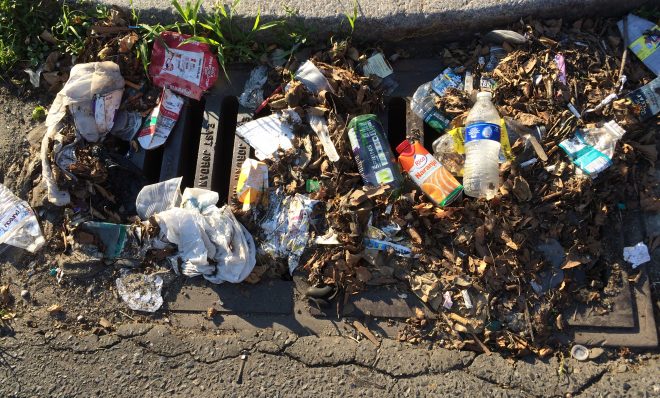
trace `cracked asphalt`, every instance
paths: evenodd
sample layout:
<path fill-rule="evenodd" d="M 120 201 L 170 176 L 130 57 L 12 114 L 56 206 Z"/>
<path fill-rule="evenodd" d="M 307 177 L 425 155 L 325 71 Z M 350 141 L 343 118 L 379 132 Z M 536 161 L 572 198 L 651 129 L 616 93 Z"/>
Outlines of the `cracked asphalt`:
<path fill-rule="evenodd" d="M 570 358 L 560 362 L 556 357 L 545 360 L 529 358 L 518 360 L 506 359 L 499 356 L 408 345 L 385 339 L 378 348 L 367 340 L 359 341 L 339 336 L 299 336 L 269 329 L 228 335 L 204 334 L 189 330 L 176 330 L 169 326 L 136 323 L 120 325 L 113 333 L 104 336 L 76 335 L 61 330 L 15 329 L 14 337 L 0 337 L 0 396 L 5 397 L 173 397 L 323 397 L 350 396 L 375 397 L 472 396 L 476 394 L 497 397 L 571 396 L 602 397 L 660 397 L 660 357 L 656 354 L 644 354 L 632 360 L 624 359 L 578 362 Z M 243 353 L 248 354 L 240 380 L 239 375 Z"/>

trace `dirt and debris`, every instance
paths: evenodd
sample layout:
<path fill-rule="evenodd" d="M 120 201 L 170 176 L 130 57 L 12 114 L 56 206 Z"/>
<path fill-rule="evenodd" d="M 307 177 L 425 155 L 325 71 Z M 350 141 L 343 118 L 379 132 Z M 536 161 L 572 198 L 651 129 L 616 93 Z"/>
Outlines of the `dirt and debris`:
<path fill-rule="evenodd" d="M 413 292 L 429 307 L 406 321 L 398 339 L 414 343 L 429 339 L 447 347 L 546 356 L 562 343 L 557 334 L 565 327 L 561 311 L 576 302 L 592 303 L 603 313 L 623 283 L 621 254 L 612 251 L 610 230 L 619 222 L 621 203 L 632 206 L 640 195 L 643 208 L 657 208 L 652 177 L 645 170 L 656 161 L 657 120 L 640 121 L 640 110 L 625 95 L 651 82 L 654 76 L 636 57 L 622 64 L 623 45 L 614 19 L 584 19 L 573 22 L 527 20 L 513 27 L 516 32 L 492 34 L 444 47 L 441 72 L 448 66 L 456 79 L 436 97 L 435 106 L 452 119 L 450 129 L 462 127 L 478 89 L 460 85 L 474 80 L 479 88 L 493 92 L 493 101 L 502 116 L 541 133 L 535 146 L 524 132 L 511 139 L 512 158 L 500 163 L 500 193 L 489 201 L 463 197 L 444 207 L 436 206 L 407 178 L 401 186 L 364 186 L 347 127 L 356 116 L 380 113 L 396 79 L 396 57 L 389 57 L 394 74 L 373 67 L 381 50 L 364 52 L 347 41 L 338 41 L 305 57 L 292 55 L 284 65 L 269 68 L 263 90 L 266 106 L 257 106 L 254 121 L 243 121 L 244 137 L 255 133 L 254 145 L 264 145 L 256 156 L 268 167 L 268 181 L 258 181 L 259 196 L 230 210 L 255 240 L 257 263 L 246 282 L 304 271 L 315 291 L 307 295 L 317 306 L 344 305 L 352 295 L 378 285 L 396 285 Z M 96 258 L 73 248 L 91 244 L 104 253 L 108 247 L 81 227 L 92 220 L 134 227 L 146 222 L 157 231 L 157 219 L 139 220 L 134 199 L 147 180 L 124 156 L 139 149 L 136 143 L 109 135 L 99 142 L 81 141 L 71 113 L 62 119 L 58 139 L 44 149 L 52 166 L 61 164 L 55 153 L 65 147 L 73 148 L 66 166 L 52 168 L 56 186 L 70 194 L 71 202 L 64 209 L 47 203 L 42 181 L 32 192 L 31 205 L 39 210 L 47 242 L 43 264 L 54 265 L 58 255 L 84 263 Z M 136 50 L 139 34 L 127 26 L 127 19 L 114 16 L 92 28 L 79 63 L 115 61 L 126 83 L 118 112 L 136 112 L 146 118 L 157 104 L 161 90 L 151 85 Z M 582 175 L 558 145 L 576 132 L 614 119 L 626 132 L 613 153 L 610 166 L 593 179 Z M 172 262 L 172 252 L 146 254 L 140 251 L 135 272 L 116 279 L 116 292 L 135 310 L 152 312 L 161 307 L 163 280 L 152 272 L 162 267 L 187 270 L 188 257 Z M 57 52 L 49 56 L 42 76 L 52 93 L 58 92 L 68 80 L 73 60 Z M 362 323 L 353 323 L 357 331 L 378 346 L 379 340 Z M 273 142 L 260 141 L 256 130 L 265 126 L 274 135 Z M 54 303 L 46 312 L 56 316 L 69 306 Z M 408 131 L 408 139 L 420 140 L 421 131 Z M 114 324 L 104 317 L 98 323 L 106 330 Z M 65 265 L 54 275 L 68 277 Z M 112 290 L 114 285 L 106 280 L 101 289 Z M 39 148 L 32 148 L 31 157 L 39 158 Z M 103 274 L 117 278 L 120 273 L 110 270 Z"/>

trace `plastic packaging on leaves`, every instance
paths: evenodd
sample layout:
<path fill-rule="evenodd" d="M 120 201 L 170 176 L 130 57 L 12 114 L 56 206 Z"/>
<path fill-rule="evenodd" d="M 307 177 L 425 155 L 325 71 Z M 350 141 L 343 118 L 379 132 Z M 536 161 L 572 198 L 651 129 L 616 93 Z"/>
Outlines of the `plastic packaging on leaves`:
<path fill-rule="evenodd" d="M 308 60 L 299 67 L 295 74 L 295 79 L 303 83 L 304 86 L 313 93 L 317 94 L 322 91 L 334 92 L 328 81 L 318 68 L 314 64 L 313 62 Z"/>
<path fill-rule="evenodd" d="M 81 64 L 77 64 L 71 69 L 68 81 L 57 95 L 50 108 L 45 122 L 48 127 L 55 126 L 65 115 L 68 107 L 73 117 L 77 132 L 88 142 L 98 142 L 112 129 L 114 120 L 115 114 L 120 105 L 124 87 L 124 80 L 120 72 L 118 65 L 113 62 L 106 61 Z"/>
<path fill-rule="evenodd" d="M 220 197 L 216 192 L 195 188 L 187 188 L 183 194 L 181 207 L 174 207 L 154 215 L 160 229 L 160 236 L 163 241 L 177 245 L 178 253 L 170 259 L 177 271 L 177 264 L 181 264 L 181 270 L 183 274 L 191 277 L 201 275 L 212 283 L 221 283 L 225 281 L 236 283 L 243 281 L 252 271 L 256 263 L 256 250 L 252 236 L 236 219 L 227 205 L 220 209 L 216 205 Z"/>
<path fill-rule="evenodd" d="M 333 162 L 337 162 L 340 158 L 338 154 L 335 146 L 330 137 L 327 121 L 323 116 L 311 114 L 308 114 L 308 120 L 310 125 L 312 129 L 316 134 L 320 141 L 329 160 Z"/>
<path fill-rule="evenodd" d="M 246 159 L 241 167 L 236 189 L 236 195 L 238 199 L 243 205 L 243 210 L 248 212 L 253 204 L 258 203 L 262 195 L 268 187 L 268 167 L 265 163 L 257 161 L 253 159 Z"/>
<path fill-rule="evenodd" d="M 412 249 L 408 247 L 395 243 L 388 241 L 380 240 L 376 239 L 366 238 L 364 241 L 364 247 L 367 249 L 372 249 L 381 251 L 385 251 L 392 250 L 397 255 L 403 257 L 413 257 Z"/>
<path fill-rule="evenodd" d="M 660 77 L 656 77 L 653 81 L 631 92 L 627 97 L 631 100 L 634 105 L 634 111 L 639 118 L 643 121 L 651 119 L 654 116 L 660 111 Z"/>
<path fill-rule="evenodd" d="M 260 250 L 276 259 L 286 259 L 291 275 L 299 265 L 300 258 L 308 243 L 312 209 L 319 202 L 304 195 L 299 194 L 284 197 L 281 191 L 272 192 L 269 201 L 269 206 L 264 217 L 261 227 L 265 237 L 261 245 Z"/>
<path fill-rule="evenodd" d="M 156 148 L 164 144 L 177 123 L 181 110 L 184 104 L 184 98 L 167 89 L 164 89 L 161 96 L 158 104 L 153 110 L 150 116 L 146 119 L 143 127 L 138 134 L 138 141 L 142 147 L 147 150 Z"/>
<path fill-rule="evenodd" d="M 558 146 L 564 150 L 574 164 L 580 168 L 580 170 L 592 178 L 596 178 L 598 174 L 606 169 L 612 164 L 612 160 L 618 140 L 624 135 L 626 131 L 614 121 L 609 121 L 601 127 L 594 128 L 576 132 L 573 138 L 562 141 Z"/>
<path fill-rule="evenodd" d="M 154 85 L 168 89 L 187 97 L 200 100 L 203 93 L 214 85 L 219 73 L 219 67 L 216 57 L 207 44 L 196 42 L 183 43 L 192 36 L 169 31 L 160 33 L 160 38 L 154 41 L 149 69 L 149 73 L 152 78 Z"/>
<path fill-rule="evenodd" d="M 149 275 L 127 273 L 116 279 L 116 284 L 117 290 L 122 299 L 130 309 L 137 311 L 150 312 L 155 312 L 163 305 L 163 299 L 161 293 L 163 282 L 162 278 L 157 275 Z"/>
<path fill-rule="evenodd" d="M 443 72 L 438 75 L 431 83 L 432 88 L 439 96 L 443 96 L 449 88 L 460 88 L 462 83 L 461 77 L 453 72 L 451 68 L 446 68 Z"/>
<path fill-rule="evenodd" d="M 42 234 L 38 221 L 34 212 L 28 203 L 18 198 L 7 188 L 0 183 L 0 244 L 6 244 L 24 249 L 33 253 L 45 244 L 45 240 Z"/>
<path fill-rule="evenodd" d="M 283 112 L 256 119 L 239 126 L 236 130 L 236 134 L 245 140 L 249 145 L 255 149 L 255 155 L 258 160 L 262 160 L 275 157 L 276 153 L 279 149 L 288 150 L 292 148 L 293 130 L 292 123 L 301 123 L 301 119 L 295 111 L 289 110 Z"/>
<path fill-rule="evenodd" d="M 136 200 L 136 210 L 138 215 L 142 220 L 146 220 L 156 214 L 174 207 L 178 207 L 182 200 L 180 188 L 182 177 L 177 177 L 172 179 L 154 184 L 144 186 L 138 194 Z"/>
<path fill-rule="evenodd" d="M 558 71 L 558 75 L 557 78 L 559 82 L 565 85 L 567 82 L 566 68 L 565 59 L 563 55 L 561 54 L 556 54 L 554 58 Z"/>
<path fill-rule="evenodd" d="M 454 138 L 451 134 L 447 133 L 438 138 L 432 143 L 433 155 L 437 159 L 446 167 L 448 171 L 454 175 L 459 176 L 463 176 L 464 156 L 457 152 L 454 142 Z M 460 136 L 460 133 L 456 134 Z"/>
<path fill-rule="evenodd" d="M 427 82 L 417 88 L 411 100 L 410 106 L 412 111 L 418 116 L 424 120 L 424 122 L 437 131 L 441 133 L 450 125 L 450 119 L 441 113 L 439 109 L 435 105 L 435 96 L 432 92 L 431 86 L 431 82 Z"/>
<path fill-rule="evenodd" d="M 651 259 L 647 245 L 642 242 L 640 242 L 635 245 L 628 247 L 624 247 L 623 254 L 624 260 L 631 263 L 633 269 L 636 269 L 640 265 L 645 263 L 651 261 Z"/>
<path fill-rule="evenodd" d="M 624 43 L 627 43 L 630 49 L 646 66 L 656 74 L 656 76 L 660 75 L 660 52 L 658 48 L 660 44 L 660 28 L 652 22 L 639 17 L 633 14 L 629 14 L 616 24 L 624 38 Z"/>
<path fill-rule="evenodd" d="M 241 105 L 246 108 L 253 111 L 264 101 L 263 86 L 266 83 L 268 75 L 268 68 L 263 65 L 254 68 L 251 72 L 249 77 L 244 86 L 244 90 L 238 100 Z"/>

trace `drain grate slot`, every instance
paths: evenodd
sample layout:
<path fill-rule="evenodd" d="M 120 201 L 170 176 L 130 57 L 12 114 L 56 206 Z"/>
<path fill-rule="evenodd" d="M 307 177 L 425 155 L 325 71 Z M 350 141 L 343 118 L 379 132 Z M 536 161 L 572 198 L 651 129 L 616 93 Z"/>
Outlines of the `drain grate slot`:
<path fill-rule="evenodd" d="M 386 106 L 387 122 L 387 133 L 389 142 L 393 153 L 396 157 L 396 146 L 406 139 L 407 133 L 406 116 L 407 102 L 404 98 L 398 97 L 394 97 L 389 99 Z"/>

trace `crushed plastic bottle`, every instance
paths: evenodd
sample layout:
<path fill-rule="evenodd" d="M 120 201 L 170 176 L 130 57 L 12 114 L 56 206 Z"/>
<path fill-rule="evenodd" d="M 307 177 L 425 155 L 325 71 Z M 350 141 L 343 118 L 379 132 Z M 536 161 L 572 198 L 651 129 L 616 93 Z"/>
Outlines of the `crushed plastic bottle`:
<path fill-rule="evenodd" d="M 450 120 L 444 115 L 440 111 L 435 105 L 434 95 L 432 91 L 432 82 L 427 82 L 417 88 L 412 98 L 410 106 L 412 111 L 431 127 L 439 132 L 443 132 L 450 124 Z"/>
<path fill-rule="evenodd" d="M 492 101 L 492 94 L 488 92 L 479 92 L 477 96 L 477 101 L 466 117 L 465 140 L 465 152 L 466 156 L 463 182 L 465 194 L 473 197 L 490 199 L 497 193 L 499 186 L 499 165 L 500 139 L 501 129 L 499 124 L 500 116 Z"/>

